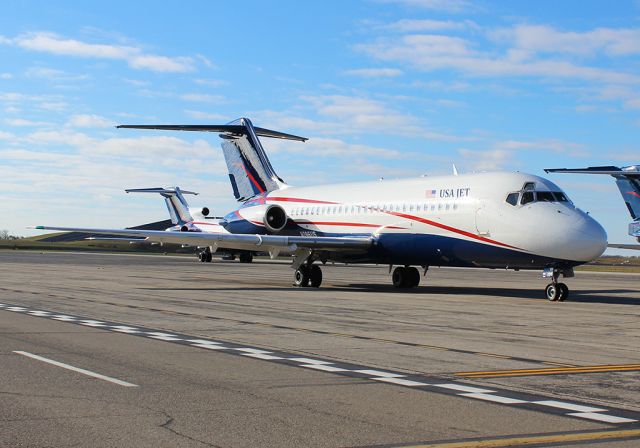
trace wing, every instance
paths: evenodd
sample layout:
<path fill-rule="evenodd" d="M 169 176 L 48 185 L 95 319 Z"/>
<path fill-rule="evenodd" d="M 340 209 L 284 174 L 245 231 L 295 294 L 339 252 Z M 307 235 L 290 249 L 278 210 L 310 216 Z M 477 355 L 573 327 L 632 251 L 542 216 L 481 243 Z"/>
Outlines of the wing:
<path fill-rule="evenodd" d="M 612 248 L 616 248 L 632 250 L 640 250 L 640 244 L 608 244 L 607 247 Z"/>
<path fill-rule="evenodd" d="M 150 230 L 116 229 L 70 228 L 65 227 L 37 226 L 36 230 L 45 230 L 82 232 L 92 235 L 106 234 L 127 237 L 143 237 L 151 242 L 185 244 L 196 246 L 212 246 L 229 249 L 239 249 L 259 251 L 284 250 L 293 252 L 299 249 L 307 249 L 333 251 L 341 251 L 366 250 L 373 245 L 373 237 L 324 237 L 290 236 L 246 234 L 213 233 L 201 232 L 159 231 Z"/>

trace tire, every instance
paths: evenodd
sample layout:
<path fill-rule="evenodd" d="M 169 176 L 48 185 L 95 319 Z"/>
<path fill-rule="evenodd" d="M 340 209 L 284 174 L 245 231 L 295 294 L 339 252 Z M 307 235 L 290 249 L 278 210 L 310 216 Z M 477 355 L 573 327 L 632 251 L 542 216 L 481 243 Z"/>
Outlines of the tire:
<path fill-rule="evenodd" d="M 404 269 L 407 277 L 407 283 L 406 287 L 411 288 L 413 288 L 418 286 L 420 282 L 420 274 L 417 268 L 413 267 L 409 267 Z"/>
<path fill-rule="evenodd" d="M 294 286 L 299 287 L 305 287 L 309 286 L 309 278 L 310 280 L 309 270 L 307 266 L 303 265 L 296 270 L 294 274 Z"/>
<path fill-rule="evenodd" d="M 199 260 L 202 262 L 206 262 L 206 256 L 204 252 L 200 252 L 198 255 Z"/>
<path fill-rule="evenodd" d="M 242 263 L 251 263 L 253 260 L 253 254 L 249 253 L 241 253 L 239 256 L 239 262 Z"/>
<path fill-rule="evenodd" d="M 392 277 L 392 282 L 394 287 L 399 288 L 405 288 L 407 281 L 407 275 L 405 267 L 396 267 L 393 272 Z"/>
<path fill-rule="evenodd" d="M 309 286 L 316 288 L 320 287 L 323 277 L 322 271 L 320 267 L 316 265 L 312 265 L 309 269 Z"/>
<path fill-rule="evenodd" d="M 547 285 L 545 289 L 545 293 L 546 297 L 549 301 L 557 301 L 560 297 L 560 289 L 557 284 L 552 283 Z"/>
<path fill-rule="evenodd" d="M 566 300 L 568 298 L 569 294 L 569 289 L 567 285 L 563 283 L 558 283 L 557 286 L 559 290 L 559 296 L 558 301 L 562 302 Z"/>
<path fill-rule="evenodd" d="M 205 252 L 206 262 L 211 263 L 212 261 L 212 254 L 211 252 L 207 252 L 206 254 Z"/>

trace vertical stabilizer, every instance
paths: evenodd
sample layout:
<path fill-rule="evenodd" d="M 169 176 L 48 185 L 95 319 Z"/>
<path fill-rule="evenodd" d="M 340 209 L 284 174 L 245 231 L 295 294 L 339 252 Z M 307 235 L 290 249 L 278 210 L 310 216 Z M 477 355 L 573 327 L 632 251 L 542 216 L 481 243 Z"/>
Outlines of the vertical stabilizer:
<path fill-rule="evenodd" d="M 183 194 L 190 194 L 197 195 L 198 193 L 188 191 L 184 191 L 177 187 L 170 189 L 159 187 L 155 188 L 130 189 L 124 190 L 128 193 L 157 193 L 164 197 L 165 203 L 167 207 L 171 220 L 174 225 L 181 225 L 193 221 L 193 217 L 190 215 L 188 204 Z"/>

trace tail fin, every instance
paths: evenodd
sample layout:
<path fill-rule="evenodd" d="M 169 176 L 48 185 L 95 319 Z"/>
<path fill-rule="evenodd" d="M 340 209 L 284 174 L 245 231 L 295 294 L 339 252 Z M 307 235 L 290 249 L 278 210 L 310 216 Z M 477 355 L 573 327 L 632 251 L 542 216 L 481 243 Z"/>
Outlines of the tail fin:
<path fill-rule="evenodd" d="M 595 174 L 604 174 L 613 176 L 629 212 L 634 221 L 629 226 L 629 234 L 640 239 L 640 165 L 633 165 L 621 168 L 613 166 L 590 167 L 579 169 L 545 169 L 546 172 Z"/>
<path fill-rule="evenodd" d="M 173 189 L 167 189 L 160 187 L 154 188 L 128 189 L 124 191 L 128 193 L 157 193 L 164 197 L 165 201 L 171 220 L 174 225 L 181 225 L 193 221 L 193 219 L 189 211 L 188 203 L 187 202 L 183 195 L 186 194 L 190 194 L 197 195 L 198 193 L 182 190 L 178 187 L 174 187 Z"/>
<path fill-rule="evenodd" d="M 229 176 L 236 199 L 240 201 L 246 200 L 254 196 L 283 188 L 287 185 L 275 172 L 259 140 L 258 136 L 302 141 L 306 141 L 306 138 L 253 126 L 249 118 L 241 118 L 226 125 L 122 125 L 117 128 L 153 129 L 191 131 L 218 132 L 223 140 L 222 147 L 229 172 Z"/>

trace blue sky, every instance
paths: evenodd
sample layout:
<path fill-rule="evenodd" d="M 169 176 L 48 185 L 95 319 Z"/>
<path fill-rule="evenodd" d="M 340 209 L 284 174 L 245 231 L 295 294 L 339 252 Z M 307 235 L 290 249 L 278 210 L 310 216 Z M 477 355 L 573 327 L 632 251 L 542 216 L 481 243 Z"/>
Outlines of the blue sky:
<path fill-rule="evenodd" d="M 342 2 L 298 2 L 274 1 L 160 3 L 147 1 L 95 3 L 17 1 L 5 6 L 0 24 L 0 186 L 2 193 L 0 227 L 20 236 L 34 234 L 24 228 L 35 224 L 122 227 L 165 218 L 165 211 L 159 198 L 125 195 L 124 187 L 179 186 L 201 192 L 192 204 L 209 206 L 219 215 L 235 207 L 216 135 L 115 130 L 115 123 L 224 123 L 241 116 L 250 117 L 256 125 L 310 137 L 307 144 L 265 140 L 265 146 L 279 175 L 294 185 L 451 173 L 452 162 L 463 172 L 504 169 L 543 175 L 543 168 L 606 164 L 627 165 L 640 162 L 638 139 L 640 128 L 640 2 L 531 1 L 499 2 L 464 0 L 373 0 Z M 549 177 L 605 226 L 611 242 L 634 242 L 626 233 L 629 217 L 612 179 L 554 175 Z"/>

